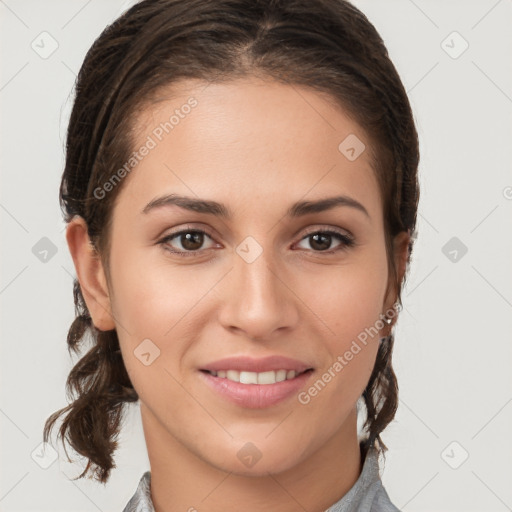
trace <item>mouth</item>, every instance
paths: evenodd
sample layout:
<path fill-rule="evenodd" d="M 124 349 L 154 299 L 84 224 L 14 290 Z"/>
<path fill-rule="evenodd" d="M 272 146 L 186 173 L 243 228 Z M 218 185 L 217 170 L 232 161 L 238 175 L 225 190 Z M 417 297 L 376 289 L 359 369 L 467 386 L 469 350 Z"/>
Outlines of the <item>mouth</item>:
<path fill-rule="evenodd" d="M 204 366 L 198 372 L 203 378 L 203 382 L 218 396 L 240 407 L 252 409 L 260 409 L 267 408 L 292 399 L 307 385 L 314 371 L 314 367 L 298 360 L 275 355 L 257 359 L 241 356 L 229 357 Z"/>
<path fill-rule="evenodd" d="M 308 368 L 300 372 L 289 370 L 281 369 L 262 372 L 256 372 L 232 370 L 203 370 L 197 373 L 203 378 L 205 384 L 220 398 L 228 401 L 238 407 L 250 409 L 267 409 L 282 403 L 288 403 L 299 395 L 300 390 L 307 386 L 313 372 L 313 368 Z"/>
<path fill-rule="evenodd" d="M 302 371 L 288 370 L 283 368 L 283 369 L 265 371 L 261 372 L 242 371 L 230 369 L 214 371 L 206 370 L 200 370 L 203 372 L 220 379 L 225 379 L 234 382 L 244 384 L 251 384 L 270 385 L 285 381 L 292 380 L 306 373 L 312 372 L 314 368 L 308 368 Z"/>

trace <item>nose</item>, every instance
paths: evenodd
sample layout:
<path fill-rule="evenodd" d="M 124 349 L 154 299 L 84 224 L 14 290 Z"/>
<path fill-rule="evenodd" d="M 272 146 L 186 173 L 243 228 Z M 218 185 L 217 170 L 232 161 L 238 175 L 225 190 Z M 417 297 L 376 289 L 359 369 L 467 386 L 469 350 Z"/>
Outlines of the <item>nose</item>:
<path fill-rule="evenodd" d="M 281 336 L 286 329 L 293 330 L 299 319 L 298 305 L 299 301 L 290 281 L 290 273 L 283 270 L 283 266 L 278 264 L 268 250 L 261 253 L 254 261 L 246 260 L 235 252 L 234 257 L 234 267 L 223 282 L 219 320 L 224 328 L 244 337 L 259 341 L 270 340 L 278 330 Z"/>

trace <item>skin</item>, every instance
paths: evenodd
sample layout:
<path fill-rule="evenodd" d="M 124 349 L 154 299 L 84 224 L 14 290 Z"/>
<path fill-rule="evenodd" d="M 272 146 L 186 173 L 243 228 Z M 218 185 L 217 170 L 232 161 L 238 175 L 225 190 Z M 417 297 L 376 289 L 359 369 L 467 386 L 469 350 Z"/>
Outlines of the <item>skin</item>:
<path fill-rule="evenodd" d="M 300 509 L 321 512 L 340 499 L 356 482 L 362 466 L 357 436 L 356 402 L 365 388 L 375 362 L 379 338 L 390 333 L 387 325 L 305 406 L 294 397 L 271 407 L 255 410 L 233 405 L 210 389 L 197 374 L 202 365 L 234 354 L 255 357 L 278 354 L 305 361 L 315 369 L 304 387 L 305 391 L 345 352 L 364 329 L 374 325 L 397 298 L 388 274 L 381 196 L 371 164 L 368 139 L 363 129 L 326 97 L 308 89 L 250 78 L 206 86 L 190 80 L 174 84 L 166 98 L 143 109 L 136 121 L 137 149 L 157 125 L 193 96 L 199 104 L 125 177 L 112 215 L 110 282 L 91 248 L 84 220 L 76 216 L 67 228 L 67 239 L 84 297 L 96 327 L 105 330 L 116 328 L 126 368 L 140 399 L 140 408 L 152 474 L 151 494 L 157 512 L 190 510 L 231 512 L 243 508 L 256 511 L 290 512 Z M 170 192 L 222 202 L 234 213 L 231 221 L 169 205 L 144 215 L 141 211 L 154 197 Z M 286 209 L 296 200 L 313 200 L 344 194 L 362 203 L 369 215 L 348 205 L 294 219 L 285 218 Z M 193 256 L 183 257 L 167 252 L 159 242 L 165 235 L 187 228 L 211 230 Z M 352 234 L 356 244 L 328 255 L 322 252 L 308 234 L 321 232 L 325 227 Z M 349 161 L 337 147 L 352 132 L 368 147 L 355 161 Z M 400 281 L 405 271 L 409 235 L 402 232 L 395 240 L 395 260 Z M 235 250 L 247 236 L 252 236 L 262 248 L 262 254 L 249 264 Z M 160 355 L 147 367 L 133 353 L 147 337 L 160 349 Z M 236 453 L 249 441 L 261 452 L 261 459 L 250 468 L 241 463 Z M 170 249 L 185 251 L 186 242 L 181 236 L 165 244 Z M 332 237 L 327 250 L 343 247 L 343 243 Z"/>

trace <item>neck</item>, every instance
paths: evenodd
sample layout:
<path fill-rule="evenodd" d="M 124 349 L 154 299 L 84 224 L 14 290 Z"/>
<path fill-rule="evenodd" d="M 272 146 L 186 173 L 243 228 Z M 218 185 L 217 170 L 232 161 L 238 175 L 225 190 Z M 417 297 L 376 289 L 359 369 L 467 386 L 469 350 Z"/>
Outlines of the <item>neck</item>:
<path fill-rule="evenodd" d="M 197 512 L 237 512 L 242 506 L 254 512 L 268 512 L 270 503 L 273 512 L 293 512 L 297 510 L 307 510 L 311 512 L 322 512 L 343 497 L 356 482 L 361 472 L 363 462 L 357 437 L 357 414 L 355 407 L 341 428 L 314 453 L 287 471 L 263 476 L 247 476 L 224 471 L 211 465 L 191 452 L 167 431 L 141 402 L 142 419 L 151 468 L 151 496 L 156 512 Z"/>

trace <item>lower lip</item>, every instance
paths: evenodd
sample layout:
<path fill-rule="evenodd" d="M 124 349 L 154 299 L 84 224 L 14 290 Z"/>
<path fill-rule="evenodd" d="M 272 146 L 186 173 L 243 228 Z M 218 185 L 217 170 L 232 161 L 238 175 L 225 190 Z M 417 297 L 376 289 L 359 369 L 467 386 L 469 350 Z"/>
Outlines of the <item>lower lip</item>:
<path fill-rule="evenodd" d="M 311 376 L 312 371 L 307 371 L 292 379 L 270 384 L 258 385 L 260 384 L 244 384 L 232 381 L 226 378 L 220 378 L 212 375 L 204 371 L 200 371 L 200 373 L 208 385 L 225 398 L 239 406 L 247 408 L 258 409 L 269 407 L 277 404 L 297 394 Z"/>

